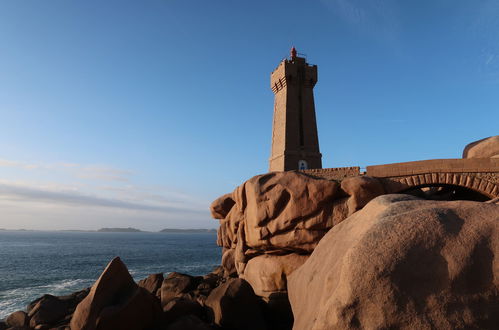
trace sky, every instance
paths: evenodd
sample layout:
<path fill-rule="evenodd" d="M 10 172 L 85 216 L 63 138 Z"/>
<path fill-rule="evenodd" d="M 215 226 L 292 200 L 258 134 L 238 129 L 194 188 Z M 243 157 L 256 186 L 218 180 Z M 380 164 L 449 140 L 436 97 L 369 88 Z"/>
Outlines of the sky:
<path fill-rule="evenodd" d="M 267 172 L 271 140 L 273 101 L 269 75 L 294 45 L 309 63 L 318 65 L 319 80 L 314 90 L 318 132 L 324 167 L 361 166 L 438 158 L 460 158 L 465 144 L 499 133 L 499 2 L 492 0 L 422 0 L 417 1 L 375 0 L 245 1 L 135 0 L 0 0 L 0 228 L 49 230 L 64 229 L 97 229 L 103 227 L 131 227 L 154 231 L 166 228 L 217 228 L 218 222 L 210 218 L 209 203 L 253 176 Z"/>

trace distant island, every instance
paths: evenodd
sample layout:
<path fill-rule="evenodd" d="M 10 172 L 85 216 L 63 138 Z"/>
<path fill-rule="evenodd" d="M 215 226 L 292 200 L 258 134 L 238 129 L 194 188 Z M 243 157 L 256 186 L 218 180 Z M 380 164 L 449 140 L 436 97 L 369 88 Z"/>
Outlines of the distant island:
<path fill-rule="evenodd" d="M 135 228 L 129 227 L 125 228 L 102 228 L 96 231 L 99 232 L 143 232 L 140 230 Z"/>

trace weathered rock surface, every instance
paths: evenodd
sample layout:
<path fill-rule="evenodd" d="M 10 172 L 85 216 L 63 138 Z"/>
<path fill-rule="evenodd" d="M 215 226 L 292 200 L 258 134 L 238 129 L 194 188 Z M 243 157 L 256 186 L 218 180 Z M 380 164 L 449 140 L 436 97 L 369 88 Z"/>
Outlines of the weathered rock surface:
<path fill-rule="evenodd" d="M 231 197 L 235 203 L 225 217 L 220 222 L 218 243 L 228 249 L 232 248 L 241 249 L 246 247 L 259 250 L 277 250 L 311 252 L 325 232 L 332 226 L 331 221 L 332 209 L 330 205 L 338 191 L 339 186 L 336 182 L 314 178 L 299 172 L 276 172 L 257 176 L 252 178 L 236 188 Z M 216 213 L 219 218 L 225 211 Z M 216 205 L 222 204 L 217 200 Z M 236 268 L 238 259 L 236 255 Z"/>
<path fill-rule="evenodd" d="M 141 280 L 137 283 L 139 287 L 141 287 L 145 289 L 151 293 L 156 296 L 158 296 L 158 290 L 160 289 L 164 279 L 163 273 L 155 273 L 157 274 L 153 274 L 149 275 L 146 279 Z"/>
<path fill-rule="evenodd" d="M 291 329 L 293 322 L 293 316 L 288 298 L 287 289 L 287 280 L 290 274 L 303 264 L 308 259 L 309 255 L 301 255 L 294 253 L 283 255 L 274 255 L 266 254 L 257 256 L 249 260 L 245 268 L 243 278 L 250 284 L 257 295 L 263 298 L 265 302 L 263 306 L 264 316 L 271 329 Z"/>
<path fill-rule="evenodd" d="M 87 297 L 77 306 L 70 324 L 72 330 L 111 329 L 147 329 L 152 327 L 159 322 L 161 314 L 160 302 L 157 298 L 145 289 L 138 286 L 134 281 L 123 262 L 117 257 L 110 262 L 99 278 L 92 287 Z"/>
<path fill-rule="evenodd" d="M 287 293 L 287 279 L 290 274 L 304 263 L 308 259 L 309 255 L 300 255 L 293 253 L 292 254 L 280 255 L 261 255 L 253 258 L 248 262 L 244 272 L 244 279 L 249 282 L 256 294 L 262 297 L 269 298 L 272 294 L 279 293 Z"/>
<path fill-rule="evenodd" d="M 255 294 L 250 284 L 242 279 L 236 278 L 227 280 L 227 282 L 214 289 L 206 300 L 205 304 L 209 309 L 211 319 L 215 324 L 224 328 L 232 329 L 247 330 L 260 329 L 265 330 L 266 326 L 260 306 L 259 299 Z"/>
<path fill-rule="evenodd" d="M 306 262 L 289 276 L 288 291 L 295 319 L 294 329 L 475 329 L 495 329 L 499 320 L 499 205 L 464 201 L 442 202 L 421 200 L 407 195 L 384 195 L 373 200 L 362 209 L 329 231 Z"/>
<path fill-rule="evenodd" d="M 27 310 L 28 311 L 29 325 L 32 329 L 38 326 L 63 326 L 68 324 L 72 314 L 77 306 L 88 294 L 89 290 L 85 289 L 66 296 L 54 296 L 47 294 L 37 299 L 29 304 Z"/>
<path fill-rule="evenodd" d="M 195 290 L 190 294 L 194 293 L 195 296 L 203 296 L 207 297 L 215 287 L 217 287 L 223 280 L 223 270 L 219 265 L 213 272 L 203 276 L 200 281 Z"/>
<path fill-rule="evenodd" d="M 330 226 L 329 221 L 331 214 L 331 208 L 326 206 L 332 202 L 338 189 L 338 183 L 326 180 L 317 180 L 297 172 L 289 172 L 287 173 L 271 173 L 255 177 L 245 182 L 242 186 L 238 187 L 234 193 L 237 208 L 244 213 L 244 221 L 246 245 L 251 248 L 258 249 L 275 249 L 312 251 L 318 240 Z"/>
<path fill-rule="evenodd" d="M 217 199 L 211 204 L 210 209 L 211 214 L 214 219 L 224 219 L 228 214 L 231 209 L 235 203 L 235 202 L 232 197 L 232 193 L 229 193 L 222 196 Z"/>
<path fill-rule="evenodd" d="M 463 152 L 463 158 L 494 158 L 499 157 L 499 135 L 498 135 L 476 141 L 471 143 L 466 146 Z"/>
<path fill-rule="evenodd" d="M 235 249 L 226 249 L 223 254 L 222 257 L 221 263 L 224 270 L 224 276 L 226 277 L 237 276 L 237 271 L 235 265 Z"/>
<path fill-rule="evenodd" d="M 180 297 L 184 294 L 195 289 L 199 283 L 202 278 L 200 277 L 195 277 L 188 275 L 175 272 L 171 272 L 163 281 L 161 287 L 161 304 L 162 306 L 166 305 L 169 301 L 176 297 Z"/>
<path fill-rule="evenodd" d="M 196 301 L 188 298 L 182 297 L 183 298 L 176 297 L 169 301 L 163 308 L 164 314 L 164 318 L 166 323 L 171 323 L 181 317 L 185 315 L 194 315 L 199 318 L 204 318 L 205 314 L 203 307 Z"/>
<path fill-rule="evenodd" d="M 344 179 L 341 183 L 341 189 L 350 196 L 347 201 L 348 211 L 348 216 L 359 210 L 365 206 L 368 202 L 377 197 L 385 193 L 385 190 L 382 183 L 377 179 L 372 177 L 366 176 L 360 176 L 358 177 L 351 177 Z"/>
<path fill-rule="evenodd" d="M 194 315 L 186 315 L 181 317 L 166 328 L 166 330 L 209 330 L 213 329 L 200 319 Z"/>
<path fill-rule="evenodd" d="M 292 329 L 294 317 L 292 311 L 287 292 L 285 293 L 275 293 L 271 294 L 268 298 L 265 298 L 265 303 L 263 306 L 264 317 L 269 329 L 276 330 L 288 330 Z"/>
<path fill-rule="evenodd" d="M 496 198 L 495 198 L 485 202 L 486 203 L 488 203 L 499 204 L 499 197 L 498 197 Z"/>
<path fill-rule="evenodd" d="M 29 325 L 29 318 L 27 313 L 23 311 L 16 311 L 8 316 L 5 321 L 7 327 L 25 327 Z"/>

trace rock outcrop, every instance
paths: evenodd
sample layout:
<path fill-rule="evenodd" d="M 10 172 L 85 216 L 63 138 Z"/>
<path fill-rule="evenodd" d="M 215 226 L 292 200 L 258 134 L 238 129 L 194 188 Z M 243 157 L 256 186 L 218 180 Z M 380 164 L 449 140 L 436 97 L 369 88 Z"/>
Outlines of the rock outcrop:
<path fill-rule="evenodd" d="M 220 197 L 214 201 L 211 205 L 210 210 L 211 214 L 214 219 L 224 219 L 228 214 L 235 203 L 235 202 L 232 197 L 232 196 L 231 192 Z"/>
<path fill-rule="evenodd" d="M 328 230 L 361 208 L 372 199 L 385 193 L 383 185 L 378 179 L 365 176 L 346 178 L 341 183 L 310 176 L 301 172 L 290 171 L 270 173 L 253 177 L 235 189 L 234 193 L 224 195 L 213 202 L 211 206 L 212 217 L 220 220 L 217 243 L 224 248 L 222 260 L 225 276 L 238 276 L 248 281 L 257 295 L 263 299 L 265 317 L 273 329 L 289 329 L 293 321 L 293 317 L 287 296 L 287 280 L 290 274 L 302 264 Z"/>
<path fill-rule="evenodd" d="M 224 248 L 222 262 L 226 275 L 232 275 L 237 274 L 243 276 L 247 262 L 252 258 L 264 254 L 278 254 L 282 255 L 292 253 L 307 254 L 311 253 L 321 238 L 333 225 L 335 221 L 339 222 L 347 216 L 346 199 L 336 206 L 334 202 L 339 196 L 348 197 L 340 188 L 338 182 L 315 178 L 299 172 L 290 171 L 270 173 L 253 177 L 235 189 L 233 193 L 222 196 L 213 202 L 211 206 L 211 212 L 214 217 L 220 220 L 217 243 Z M 334 211 L 341 213 L 333 216 Z"/>
<path fill-rule="evenodd" d="M 213 328 L 200 319 L 194 315 L 189 314 L 181 317 L 167 327 L 166 330 L 188 330 L 186 329 L 193 330 L 213 330 Z"/>
<path fill-rule="evenodd" d="M 5 321 L 6 325 L 6 328 L 19 328 L 28 327 L 29 325 L 29 317 L 27 313 L 23 311 L 18 311 L 9 315 Z"/>
<path fill-rule="evenodd" d="M 257 295 L 261 297 L 265 303 L 263 306 L 266 320 L 271 329 L 291 329 L 293 322 L 293 316 L 288 298 L 287 287 L 287 283 L 288 277 L 308 259 L 309 255 L 301 255 L 294 253 L 283 255 L 276 255 L 266 254 L 255 257 L 249 260 L 242 277 L 250 284 Z"/>
<path fill-rule="evenodd" d="M 352 177 L 346 178 L 341 182 L 341 188 L 349 197 L 347 201 L 348 212 L 348 216 L 351 215 L 362 208 L 370 201 L 374 198 L 386 193 L 384 187 L 382 183 L 379 179 L 367 176 L 360 176 L 356 177 Z"/>
<path fill-rule="evenodd" d="M 27 307 L 27 314 L 21 311 L 11 314 L 7 319 L 7 324 L 11 323 L 16 325 L 18 327 L 23 327 L 19 325 L 27 322 L 27 325 L 32 328 L 40 328 L 63 327 L 69 325 L 73 313 L 77 305 L 87 296 L 89 289 L 85 289 L 66 296 L 55 296 L 48 294 L 44 295 L 32 302 Z"/>
<path fill-rule="evenodd" d="M 224 272 L 224 276 L 227 277 L 235 277 L 237 276 L 237 272 L 235 264 L 235 249 L 225 249 L 225 250 L 222 255 L 221 265 L 222 265 Z"/>
<path fill-rule="evenodd" d="M 272 295 L 276 293 L 287 293 L 287 279 L 292 272 L 302 265 L 307 259 L 309 255 L 300 255 L 293 253 L 292 254 L 282 255 L 274 255 L 264 254 L 251 259 L 248 263 L 243 274 L 243 278 L 250 283 L 256 294 L 267 299 Z"/>
<path fill-rule="evenodd" d="M 180 318 L 186 315 L 191 315 L 195 316 L 200 319 L 205 318 L 205 312 L 203 308 L 199 302 L 195 300 L 189 298 L 181 297 L 181 298 L 177 297 L 170 300 L 163 308 L 164 313 L 163 318 L 164 316 L 165 323 L 172 323 L 176 321 Z"/>
<path fill-rule="evenodd" d="M 407 329 L 456 328 L 493 329 L 499 322 L 499 227 L 499 203 L 496 198 L 485 203 L 461 201 L 449 202 L 426 201 L 409 195 L 385 195 L 391 192 L 401 191 L 399 182 L 362 175 L 326 180 L 300 172 L 290 171 L 257 175 L 211 204 L 211 215 L 220 221 L 217 242 L 222 248 L 221 266 L 205 276 L 193 276 L 179 273 L 153 274 L 136 284 L 121 260 L 116 258 L 111 261 L 92 288 L 63 297 L 46 295 L 32 302 L 25 311 L 17 311 L 0 323 L 0 329 L 47 329 L 72 330 L 122 329 L 135 330 L 215 329 L 228 330 L 261 329 L 286 330 L 292 329 Z M 469 145 L 464 157 L 496 157 L 495 146 L 497 136 Z"/>
<path fill-rule="evenodd" d="M 200 282 L 201 278 L 175 272 L 168 275 L 163 281 L 161 287 L 161 305 L 164 306 L 171 300 L 177 297 L 181 297 L 185 294 L 195 289 Z"/>
<path fill-rule="evenodd" d="M 154 295 L 158 297 L 160 297 L 160 289 L 162 285 L 164 278 L 163 273 L 155 273 L 157 274 L 153 274 L 149 275 L 146 279 L 141 280 L 138 282 L 138 286 L 143 288 L 145 289 Z"/>
<path fill-rule="evenodd" d="M 427 201 L 406 195 L 384 195 L 373 200 L 362 209 L 329 231 L 303 266 L 293 272 L 288 282 L 288 290 L 295 320 L 293 329 L 430 329 L 434 328 L 443 329 L 492 329 L 499 324 L 499 269 L 499 205 L 464 201 L 445 202 Z"/>
<path fill-rule="evenodd" d="M 499 134 L 498 136 L 494 136 L 482 139 L 471 143 L 466 146 L 463 152 L 463 158 L 499 158 Z"/>
<path fill-rule="evenodd" d="M 92 287 L 88 295 L 77 307 L 71 320 L 70 326 L 72 330 L 115 329 L 147 329 L 152 327 L 160 322 L 161 314 L 161 310 L 159 301 L 155 296 L 145 289 L 137 285 L 132 278 L 123 262 L 117 257 L 110 262 L 99 278 Z"/>
<path fill-rule="evenodd" d="M 210 319 L 217 325 L 228 329 L 251 330 L 257 329 L 262 330 L 266 330 L 266 324 L 260 306 L 259 300 L 255 294 L 250 284 L 242 279 L 237 278 L 235 279 L 230 279 L 225 283 L 214 289 L 206 300 L 206 305 L 210 310 Z"/>
<path fill-rule="evenodd" d="M 248 248 L 258 250 L 277 250 L 311 252 L 318 241 L 331 226 L 329 221 L 332 210 L 329 206 L 335 197 L 339 187 L 338 183 L 326 180 L 316 179 L 299 172 L 276 172 L 253 177 L 238 187 L 232 194 L 233 205 L 228 212 L 222 204 L 229 205 L 226 201 L 230 196 L 223 196 L 215 201 L 211 206 L 212 214 L 221 215 L 226 214 L 225 218 L 221 219 L 219 234 L 219 244 L 227 249 L 236 248 L 238 241 L 238 234 L 240 227 L 245 234 L 239 236 L 244 240 L 243 244 Z"/>

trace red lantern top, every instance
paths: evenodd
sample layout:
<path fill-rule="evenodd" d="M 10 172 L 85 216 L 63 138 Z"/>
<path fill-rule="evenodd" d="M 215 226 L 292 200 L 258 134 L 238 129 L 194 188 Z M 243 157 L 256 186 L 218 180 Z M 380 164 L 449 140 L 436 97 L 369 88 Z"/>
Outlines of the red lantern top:
<path fill-rule="evenodd" d="M 291 49 L 290 53 L 291 55 L 291 59 L 294 60 L 296 58 L 297 54 L 296 48 L 293 46 Z"/>

